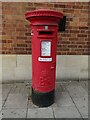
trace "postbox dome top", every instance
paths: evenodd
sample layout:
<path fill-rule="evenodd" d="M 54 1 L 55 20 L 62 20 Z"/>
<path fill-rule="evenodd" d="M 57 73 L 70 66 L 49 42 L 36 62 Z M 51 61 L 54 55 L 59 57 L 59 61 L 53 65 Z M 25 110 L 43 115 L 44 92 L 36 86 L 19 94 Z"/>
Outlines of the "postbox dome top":
<path fill-rule="evenodd" d="M 56 11 L 48 9 L 38 9 L 40 10 L 29 11 L 25 13 L 26 20 L 27 19 L 35 17 L 53 17 L 58 19 L 63 18 L 63 13 Z"/>

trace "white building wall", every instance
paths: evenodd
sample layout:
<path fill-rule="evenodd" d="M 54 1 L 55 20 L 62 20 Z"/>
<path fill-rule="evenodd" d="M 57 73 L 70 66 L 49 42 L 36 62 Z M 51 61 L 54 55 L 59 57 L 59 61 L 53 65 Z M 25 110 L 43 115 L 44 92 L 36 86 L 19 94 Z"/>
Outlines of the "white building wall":
<path fill-rule="evenodd" d="M 32 66 L 31 55 L 2 55 L 0 56 L 2 59 L 2 64 L 0 64 L 0 66 L 2 73 L 2 79 L 0 79 L 0 81 L 6 82 L 10 81 L 14 82 L 12 81 L 17 81 L 19 82 L 25 80 L 25 81 L 27 80 L 31 80 L 32 78 L 32 74 L 31 76 L 32 71 L 31 64 Z M 88 56 L 86 55 L 57 55 L 57 59 L 56 74 L 57 81 L 64 80 L 77 80 L 88 79 Z"/>

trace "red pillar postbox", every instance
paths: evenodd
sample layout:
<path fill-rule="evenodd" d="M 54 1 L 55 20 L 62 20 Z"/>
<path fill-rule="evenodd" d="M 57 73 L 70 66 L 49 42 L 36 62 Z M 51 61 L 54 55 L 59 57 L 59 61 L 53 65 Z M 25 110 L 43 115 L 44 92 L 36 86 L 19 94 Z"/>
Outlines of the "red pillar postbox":
<path fill-rule="evenodd" d="M 41 107 L 45 107 L 51 105 L 53 102 L 54 104 L 55 85 L 55 81 L 56 77 L 55 73 L 56 71 L 56 52 L 57 38 L 58 26 L 58 22 L 63 18 L 63 14 L 60 12 L 59 12 L 52 10 L 45 10 L 39 9 L 41 10 L 36 10 L 28 12 L 25 13 L 25 18 L 31 22 L 30 26 L 31 24 L 32 33 L 31 31 L 32 39 L 32 97 L 31 97 L 34 104 L 35 104 Z"/>

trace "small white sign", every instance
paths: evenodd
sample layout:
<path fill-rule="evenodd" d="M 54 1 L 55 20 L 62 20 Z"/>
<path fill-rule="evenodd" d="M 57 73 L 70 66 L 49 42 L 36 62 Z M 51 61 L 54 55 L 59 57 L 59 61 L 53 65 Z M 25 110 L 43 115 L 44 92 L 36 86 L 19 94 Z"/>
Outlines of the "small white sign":
<path fill-rule="evenodd" d="M 41 56 L 50 56 L 51 54 L 51 42 L 49 41 L 42 41 L 41 44 Z"/>
<path fill-rule="evenodd" d="M 39 61 L 48 62 L 52 61 L 52 58 L 43 58 L 39 57 L 38 60 Z"/>

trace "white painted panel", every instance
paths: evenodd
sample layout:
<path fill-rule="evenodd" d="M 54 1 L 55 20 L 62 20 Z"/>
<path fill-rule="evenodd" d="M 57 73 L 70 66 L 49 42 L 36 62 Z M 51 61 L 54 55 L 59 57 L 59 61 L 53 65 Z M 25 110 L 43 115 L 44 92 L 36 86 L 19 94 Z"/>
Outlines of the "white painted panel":
<path fill-rule="evenodd" d="M 12 67 L 15 68 L 16 66 L 16 55 L 2 55 L 2 66 L 4 67 L 8 67 L 6 68 L 10 67 L 8 68 Z"/>
<path fill-rule="evenodd" d="M 31 80 L 32 77 L 31 76 L 32 72 L 31 74 L 31 68 L 27 67 L 27 68 L 22 67 L 18 67 L 16 68 L 15 69 L 15 74 L 16 80 Z"/>
<path fill-rule="evenodd" d="M 32 62 L 31 57 L 30 55 L 17 55 L 17 67 L 29 67 L 27 66 L 31 67 Z"/>
<path fill-rule="evenodd" d="M 11 67 L 3 67 L 2 70 L 2 81 L 7 80 L 5 81 L 10 80 L 15 80 L 16 79 L 15 74 L 15 67 L 11 68 L 13 67 L 9 68 Z"/>
<path fill-rule="evenodd" d="M 78 79 L 87 79 L 88 77 L 88 56 L 84 55 L 57 55 L 56 68 L 56 76 L 59 81 L 62 80 L 67 79 L 65 80 L 71 79 L 69 80 Z M 32 62 L 31 57 L 33 56 L 29 55 L 3 55 L 3 65 L 0 70 L 1 75 L 0 76 L 2 75 L 3 79 L 3 81 L 14 80 L 31 80 L 32 78 Z M 2 82 L 2 79 L 1 80 Z"/>

